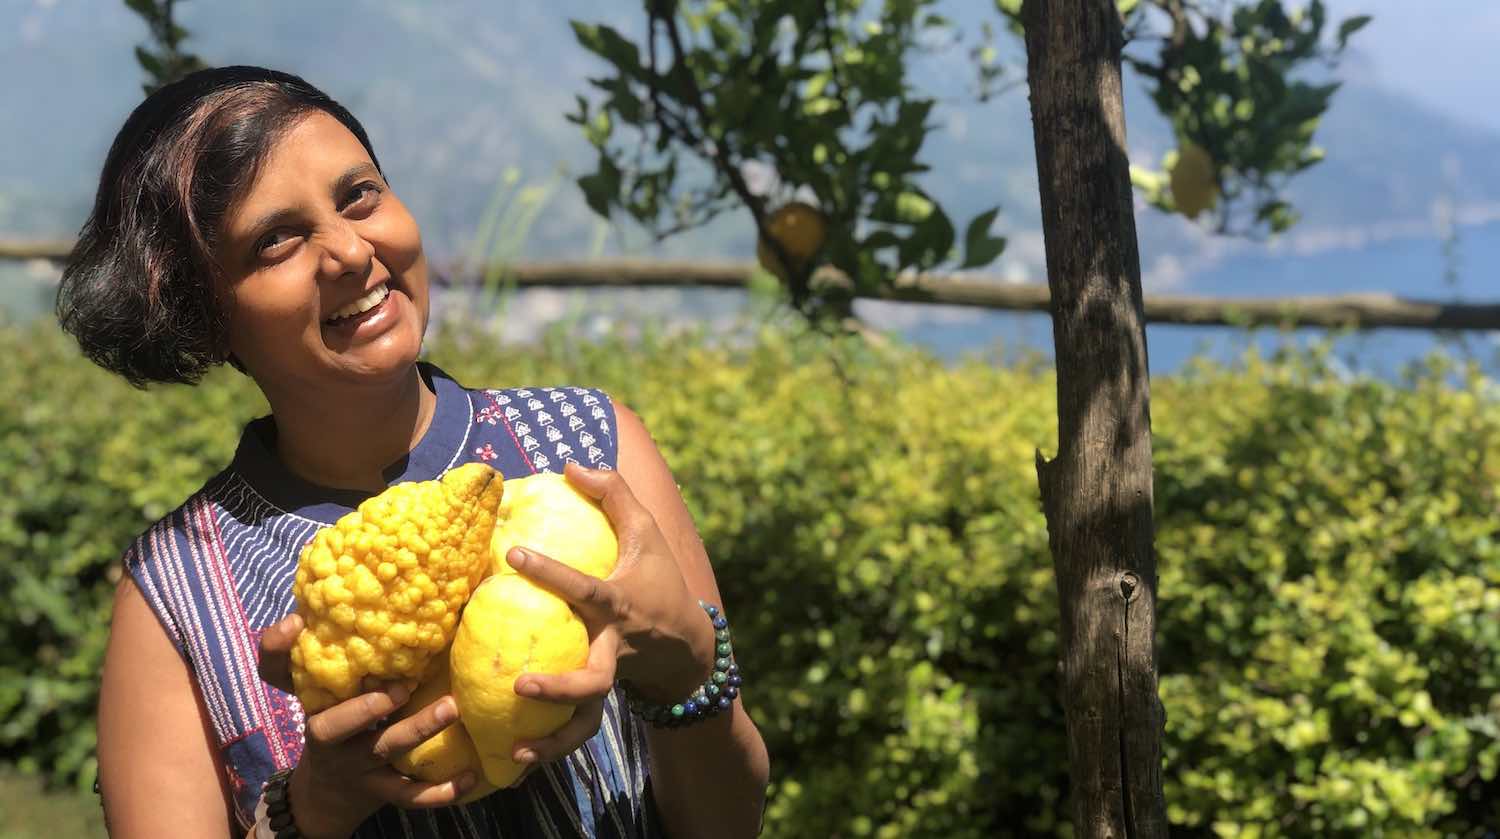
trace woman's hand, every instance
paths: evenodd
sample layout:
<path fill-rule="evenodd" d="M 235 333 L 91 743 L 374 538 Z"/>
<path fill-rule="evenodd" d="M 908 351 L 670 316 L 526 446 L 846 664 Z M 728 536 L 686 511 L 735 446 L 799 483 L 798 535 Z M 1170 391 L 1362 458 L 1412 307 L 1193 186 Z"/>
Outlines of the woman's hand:
<path fill-rule="evenodd" d="M 560 674 L 524 674 L 516 679 L 515 689 L 519 695 L 543 701 L 574 705 L 575 710 L 568 722 L 551 734 L 541 738 L 516 741 L 511 759 L 528 766 L 522 780 L 540 764 L 560 760 L 578 749 L 597 733 L 602 722 L 605 700 L 613 687 L 619 643 L 617 633 L 613 626 L 592 624 L 586 620 L 591 638 L 588 658 L 583 669 Z"/>
<path fill-rule="evenodd" d="M 411 695 L 403 685 L 390 685 L 352 698 L 306 718 L 304 752 L 288 784 L 293 814 L 300 831 L 310 839 L 347 836 L 385 803 L 408 809 L 451 805 L 473 787 L 477 780 L 471 772 L 438 784 L 413 780 L 392 769 L 389 762 L 450 726 L 459 716 L 453 699 L 446 696 L 394 724 L 384 725 L 385 719 L 399 710 Z M 304 622 L 293 614 L 266 629 L 261 639 L 260 674 L 267 682 L 285 691 L 291 692 L 289 653 Z"/>
<path fill-rule="evenodd" d="M 585 669 L 564 674 L 525 674 L 517 680 L 517 692 L 541 699 L 568 702 L 607 694 L 616 676 L 628 681 L 647 697 L 659 701 L 674 701 L 689 695 L 711 673 L 715 643 L 713 627 L 685 583 L 671 549 L 656 522 L 616 471 L 588 469 L 569 463 L 564 474 L 577 489 L 600 502 L 615 529 L 620 548 L 617 566 L 607 580 L 589 576 L 533 551 L 515 547 L 506 559 L 521 574 L 558 594 L 575 607 L 589 629 L 592 641 L 589 662 Z"/>

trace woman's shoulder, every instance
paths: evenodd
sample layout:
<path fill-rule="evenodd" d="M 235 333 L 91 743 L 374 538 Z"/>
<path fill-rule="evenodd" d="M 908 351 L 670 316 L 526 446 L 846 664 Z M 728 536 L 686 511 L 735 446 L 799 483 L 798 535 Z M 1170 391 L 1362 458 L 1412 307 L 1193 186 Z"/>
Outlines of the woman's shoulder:
<path fill-rule="evenodd" d="M 226 495 L 235 481 L 233 469 L 226 466 L 207 480 L 174 508 L 161 515 L 138 533 L 126 549 L 125 562 L 139 562 L 170 551 L 175 543 L 196 538 L 210 523 L 210 518 L 216 509 L 222 506 Z"/>
<path fill-rule="evenodd" d="M 226 467 L 208 480 L 173 509 L 160 516 L 136 535 L 124 548 L 121 558 L 123 569 L 161 620 L 175 647 L 185 650 L 181 611 L 183 591 L 200 589 L 205 557 L 216 552 L 221 543 L 219 515 L 224 495 L 234 480 L 232 470 Z"/>

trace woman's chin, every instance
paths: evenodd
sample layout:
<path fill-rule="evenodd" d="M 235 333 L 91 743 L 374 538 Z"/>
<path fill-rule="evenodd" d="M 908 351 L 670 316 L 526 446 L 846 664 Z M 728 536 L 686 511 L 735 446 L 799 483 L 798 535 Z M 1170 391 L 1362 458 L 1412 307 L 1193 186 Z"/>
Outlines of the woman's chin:
<path fill-rule="evenodd" d="M 339 355 L 340 366 L 348 372 L 366 380 L 379 381 L 399 377 L 409 372 L 419 358 L 420 344 L 413 342 L 393 342 L 389 345 L 362 347 L 359 352 Z"/>

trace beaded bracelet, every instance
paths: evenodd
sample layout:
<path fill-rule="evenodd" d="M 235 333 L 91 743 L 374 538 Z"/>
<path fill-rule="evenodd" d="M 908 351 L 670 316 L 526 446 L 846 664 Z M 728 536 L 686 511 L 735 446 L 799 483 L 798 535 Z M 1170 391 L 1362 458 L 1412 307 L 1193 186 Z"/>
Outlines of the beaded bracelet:
<path fill-rule="evenodd" d="M 633 713 L 657 728 L 676 728 L 703 721 L 731 708 L 742 683 L 739 669 L 734 660 L 727 620 L 721 615 L 719 608 L 699 599 L 699 604 L 711 619 L 714 630 L 716 643 L 714 668 L 708 679 L 687 698 L 680 702 L 671 704 L 655 703 L 639 695 L 628 681 L 622 680 L 618 683 L 625 695 L 627 706 Z"/>

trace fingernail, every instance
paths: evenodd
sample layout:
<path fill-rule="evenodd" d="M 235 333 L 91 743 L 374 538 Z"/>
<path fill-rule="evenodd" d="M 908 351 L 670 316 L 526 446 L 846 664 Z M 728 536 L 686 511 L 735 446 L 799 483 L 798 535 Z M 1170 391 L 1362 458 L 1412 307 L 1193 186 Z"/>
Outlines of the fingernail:
<path fill-rule="evenodd" d="M 535 762 L 537 758 L 536 753 L 529 749 L 520 749 L 515 754 L 515 762 L 522 764 L 530 764 Z"/>
<path fill-rule="evenodd" d="M 458 711 L 456 707 L 456 703 L 452 698 L 447 698 L 441 702 L 435 712 L 435 716 L 439 723 L 443 724 L 447 724 L 457 719 L 458 715 Z"/>
<path fill-rule="evenodd" d="M 529 681 L 521 683 L 516 686 L 516 692 L 523 696 L 530 697 L 534 697 L 540 694 L 540 687 L 534 682 Z"/>
<path fill-rule="evenodd" d="M 388 695 L 394 703 L 398 706 L 405 703 L 410 697 L 410 690 L 403 685 L 397 684 L 388 689 Z"/>
<path fill-rule="evenodd" d="M 510 564 L 514 567 L 518 567 L 526 562 L 529 557 L 528 553 L 522 548 L 516 547 L 508 552 L 507 557 Z"/>
<path fill-rule="evenodd" d="M 477 781 L 476 776 L 471 772 L 466 772 L 453 781 L 457 795 L 461 795 L 472 789 Z"/>

